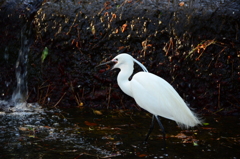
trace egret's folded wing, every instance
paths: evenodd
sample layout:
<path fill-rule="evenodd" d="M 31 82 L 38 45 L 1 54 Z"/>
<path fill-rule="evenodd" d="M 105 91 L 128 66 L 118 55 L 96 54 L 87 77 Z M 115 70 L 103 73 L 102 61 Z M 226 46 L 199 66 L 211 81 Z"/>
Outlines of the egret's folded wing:
<path fill-rule="evenodd" d="M 201 123 L 200 122 L 190 109 L 188 107 L 183 100 L 175 90 L 168 82 L 161 78 L 153 74 L 145 72 L 139 72 L 132 78 L 130 86 L 131 86 L 132 93 L 133 97 L 138 105 L 149 112 L 155 115 L 158 115 L 175 121 L 181 126 L 187 126 L 185 127 L 194 126 Z"/>

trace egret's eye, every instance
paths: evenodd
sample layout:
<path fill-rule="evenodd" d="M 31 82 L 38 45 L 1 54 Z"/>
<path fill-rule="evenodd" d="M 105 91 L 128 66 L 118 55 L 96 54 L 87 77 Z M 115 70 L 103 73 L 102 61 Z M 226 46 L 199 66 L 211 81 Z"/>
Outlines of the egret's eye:
<path fill-rule="evenodd" d="M 112 60 L 113 62 L 117 63 L 118 61 L 118 59 L 116 58 Z"/>

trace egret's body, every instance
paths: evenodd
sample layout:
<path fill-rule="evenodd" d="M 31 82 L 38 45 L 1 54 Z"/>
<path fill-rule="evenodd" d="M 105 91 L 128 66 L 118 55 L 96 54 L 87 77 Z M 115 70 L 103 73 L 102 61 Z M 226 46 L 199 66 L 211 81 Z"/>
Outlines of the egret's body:
<path fill-rule="evenodd" d="M 154 122 L 154 116 L 165 134 L 164 129 L 160 121 L 157 116 L 161 116 L 168 119 L 176 121 L 179 126 L 188 128 L 201 124 L 201 122 L 185 103 L 183 100 L 171 85 L 166 81 L 160 77 L 148 72 L 146 68 L 141 63 L 136 60 L 131 56 L 124 53 L 117 56 L 110 61 L 116 63 L 113 68 L 119 68 L 120 70 L 117 79 L 118 84 L 123 92 L 130 96 L 134 98 L 136 102 L 140 107 L 153 114 L 153 120 Z M 134 75 L 130 81 L 129 78 L 132 75 L 134 67 L 134 62 L 141 66 L 141 68 L 146 72 L 139 72 Z M 151 129 L 147 136 L 146 141 L 153 128 L 153 121 L 150 129 Z"/>
<path fill-rule="evenodd" d="M 133 97 L 138 105 L 152 114 L 162 116 L 162 117 L 176 121 L 181 127 L 192 127 L 200 123 L 200 122 L 193 113 L 188 107 L 183 100 L 171 85 L 163 79 L 151 73 L 145 72 L 140 72 L 134 75 L 131 81 L 125 78 L 125 80 L 122 80 L 126 73 L 120 70 L 117 80 L 120 87 L 123 92 L 132 97 Z M 128 69 L 129 77 L 132 73 Z"/>

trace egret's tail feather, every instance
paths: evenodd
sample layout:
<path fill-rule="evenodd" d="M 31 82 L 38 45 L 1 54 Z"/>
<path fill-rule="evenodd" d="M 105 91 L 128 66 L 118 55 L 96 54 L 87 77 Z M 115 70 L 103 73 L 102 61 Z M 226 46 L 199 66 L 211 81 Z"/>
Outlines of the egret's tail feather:
<path fill-rule="evenodd" d="M 203 121 L 204 120 L 200 117 L 199 116 L 199 115 L 191 111 L 190 110 L 191 115 L 190 113 L 186 119 L 185 117 L 183 121 L 182 119 L 183 122 L 176 122 L 178 125 L 179 126 L 183 129 L 187 129 L 191 127 L 197 126 L 198 125 L 202 125 Z"/>

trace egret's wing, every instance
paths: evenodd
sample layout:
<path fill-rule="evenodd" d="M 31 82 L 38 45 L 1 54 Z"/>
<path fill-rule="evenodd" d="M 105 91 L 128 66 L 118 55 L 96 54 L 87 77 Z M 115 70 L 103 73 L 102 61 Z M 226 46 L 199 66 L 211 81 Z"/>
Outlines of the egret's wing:
<path fill-rule="evenodd" d="M 190 109 L 188 107 L 183 100 L 171 85 L 163 79 L 153 74 L 145 72 L 140 72 L 133 76 L 133 77 L 130 84 L 132 92 L 132 95 L 135 100 L 139 106 L 146 110 L 155 115 L 158 115 L 169 119 L 174 120 L 181 126 L 185 125 L 186 127 L 193 126 L 194 126 L 201 123 L 200 122 Z"/>

